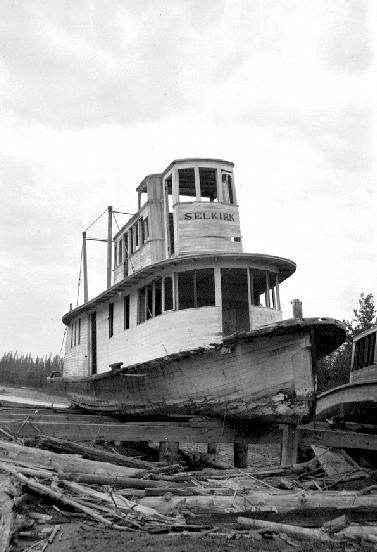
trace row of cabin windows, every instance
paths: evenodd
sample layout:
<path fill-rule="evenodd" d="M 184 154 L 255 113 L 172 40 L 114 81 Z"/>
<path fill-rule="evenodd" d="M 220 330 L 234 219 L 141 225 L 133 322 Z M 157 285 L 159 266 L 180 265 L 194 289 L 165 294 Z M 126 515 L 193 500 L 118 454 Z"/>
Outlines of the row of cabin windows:
<path fill-rule="evenodd" d="M 355 348 L 353 366 L 353 371 L 355 371 L 374 364 L 375 351 L 376 339 L 376 331 L 364 337 L 359 339 L 355 344 Z"/>
<path fill-rule="evenodd" d="M 80 345 L 81 337 L 81 318 L 80 318 L 74 322 L 71 326 L 70 343 L 70 347 L 72 348 L 75 346 Z"/>
<path fill-rule="evenodd" d="M 114 245 L 114 266 L 117 266 L 127 259 L 129 255 L 134 253 L 138 249 L 149 239 L 149 223 L 148 216 L 137 220 L 131 228 L 126 232 L 121 237 Z"/>
<path fill-rule="evenodd" d="M 164 312 L 172 310 L 182 310 L 190 308 L 198 308 L 208 306 L 215 306 L 215 281 L 213 268 L 205 268 L 176 273 L 176 294 L 173 276 L 167 276 L 156 280 L 138 290 L 137 325 L 160 315 Z M 250 301 L 251 305 L 280 309 L 280 303 L 277 291 L 277 274 L 266 271 L 241 268 L 242 269 L 221 269 L 227 276 L 227 289 L 222 289 L 223 304 L 228 303 L 232 299 L 237 300 L 237 290 L 241 287 L 250 293 Z M 123 326 L 125 330 L 130 329 L 130 296 L 126 295 L 123 300 Z M 108 307 L 109 335 L 110 339 L 114 334 L 114 304 L 110 303 Z"/>
<path fill-rule="evenodd" d="M 215 202 L 220 201 L 219 196 L 220 194 L 222 202 L 230 204 L 235 204 L 235 197 L 233 183 L 232 173 L 222 170 L 221 173 L 221 181 L 217 182 L 217 170 L 213 168 L 202 168 L 198 167 L 197 174 L 194 168 L 190 168 L 178 169 L 178 201 L 192 201 L 192 197 L 204 201 L 208 201 Z M 167 177 L 166 181 L 168 186 L 171 190 L 171 177 Z"/>

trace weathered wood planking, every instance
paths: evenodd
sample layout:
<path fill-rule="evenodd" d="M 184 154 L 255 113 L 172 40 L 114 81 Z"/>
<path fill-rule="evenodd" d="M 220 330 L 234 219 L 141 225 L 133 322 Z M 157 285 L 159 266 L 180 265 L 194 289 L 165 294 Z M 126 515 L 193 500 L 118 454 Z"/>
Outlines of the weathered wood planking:
<path fill-rule="evenodd" d="M 316 444 L 329 447 L 362 449 L 369 450 L 377 450 L 377 435 L 337 430 L 327 430 L 308 428 L 304 426 L 299 428 L 299 441 L 311 445 Z"/>
<path fill-rule="evenodd" d="M 328 411 L 341 405 L 360 403 L 373 402 L 377 404 L 377 381 L 363 382 L 348 384 L 332 389 L 322 394 L 318 398 L 316 408 L 316 415 L 319 417 Z"/>
<path fill-rule="evenodd" d="M 191 427 L 189 423 L 165 422 L 150 422 L 102 423 L 52 422 L 35 421 L 27 422 L 4 420 L 0 419 L 0 427 L 14 434 L 24 437 L 33 437 L 42 434 L 80 441 L 90 441 L 98 439 L 111 441 L 115 440 L 124 441 L 170 441 L 206 443 L 210 442 L 217 443 L 232 443 L 238 440 L 238 432 L 215 420 Z M 277 442 L 281 433 L 278 428 L 272 428 L 269 432 L 263 435 L 254 435 L 250 434 L 243 439 L 248 443 L 266 443 Z"/>

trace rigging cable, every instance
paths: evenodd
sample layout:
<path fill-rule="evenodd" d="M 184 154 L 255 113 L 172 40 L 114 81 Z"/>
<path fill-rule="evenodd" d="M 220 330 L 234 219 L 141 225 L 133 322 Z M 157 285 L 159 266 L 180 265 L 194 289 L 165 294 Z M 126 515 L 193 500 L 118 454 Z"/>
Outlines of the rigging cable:
<path fill-rule="evenodd" d="M 86 229 L 85 232 L 92 226 L 107 212 L 107 208 L 90 224 Z"/>
<path fill-rule="evenodd" d="M 60 351 L 59 353 L 59 357 L 63 356 L 62 355 L 62 352 L 66 337 L 67 333 L 67 327 L 65 327 L 62 340 Z"/>
<path fill-rule="evenodd" d="M 113 213 L 113 217 L 115 221 L 116 225 L 118 229 L 119 232 L 120 230 L 120 228 L 115 215 L 115 213 L 113 210 L 112 215 Z"/>

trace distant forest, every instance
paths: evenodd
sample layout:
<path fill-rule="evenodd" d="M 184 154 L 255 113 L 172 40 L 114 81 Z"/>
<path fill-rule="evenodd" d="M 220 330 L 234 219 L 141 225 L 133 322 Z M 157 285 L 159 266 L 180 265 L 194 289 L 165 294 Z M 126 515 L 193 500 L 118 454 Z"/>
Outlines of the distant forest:
<path fill-rule="evenodd" d="M 30 353 L 25 355 L 17 352 L 9 352 L 0 357 L 0 384 L 8 385 L 34 387 L 39 388 L 47 386 L 46 378 L 53 372 L 62 372 L 63 366 L 63 361 L 61 357 L 57 355 L 53 355 L 33 358 Z"/>

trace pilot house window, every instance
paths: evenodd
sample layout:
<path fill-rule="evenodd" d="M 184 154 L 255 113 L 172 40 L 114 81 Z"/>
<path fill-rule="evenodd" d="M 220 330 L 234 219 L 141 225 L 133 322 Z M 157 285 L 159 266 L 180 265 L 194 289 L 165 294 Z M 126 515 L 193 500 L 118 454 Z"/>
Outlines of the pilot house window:
<path fill-rule="evenodd" d="M 182 272 L 177 274 L 178 284 L 178 306 L 179 310 L 215 305 L 215 294 L 214 271 L 213 269 L 200 269 L 196 270 Z"/>

